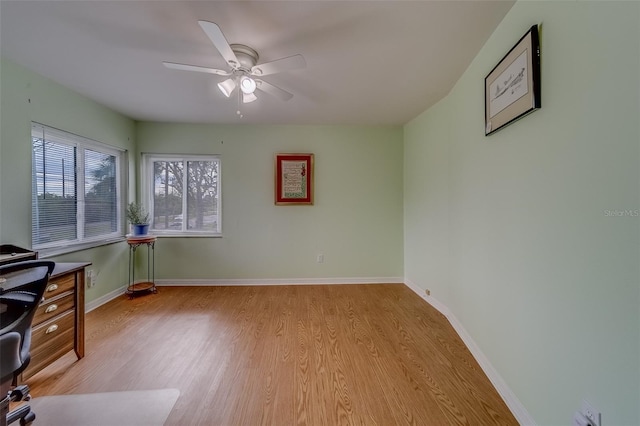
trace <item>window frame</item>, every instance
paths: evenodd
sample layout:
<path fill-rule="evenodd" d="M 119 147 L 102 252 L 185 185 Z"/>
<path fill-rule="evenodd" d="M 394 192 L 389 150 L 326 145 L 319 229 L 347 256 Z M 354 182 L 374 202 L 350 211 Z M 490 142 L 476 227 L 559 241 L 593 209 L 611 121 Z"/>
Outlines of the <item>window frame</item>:
<path fill-rule="evenodd" d="M 216 154 L 178 154 L 156 153 L 141 153 L 141 200 L 143 205 L 150 215 L 151 221 L 150 232 L 157 236 L 166 237 L 222 237 L 223 230 L 222 223 L 222 163 L 221 156 Z M 154 167 L 153 165 L 155 161 L 173 162 L 180 161 L 184 162 L 193 161 L 213 161 L 217 162 L 217 226 L 218 230 L 214 232 L 205 230 L 173 229 L 155 229 L 153 222 L 155 217 L 154 210 Z M 182 215 L 184 219 L 187 212 L 183 210 Z M 182 203 L 187 203 L 184 199 Z"/>
<path fill-rule="evenodd" d="M 120 241 L 124 238 L 124 205 L 126 198 L 126 171 L 127 151 L 92 139 L 36 122 L 31 122 L 31 150 L 32 154 L 31 165 L 32 182 L 31 187 L 31 206 L 34 207 L 34 197 L 38 197 L 36 178 L 36 160 L 33 151 L 33 144 L 34 136 L 40 136 L 45 141 L 49 140 L 53 143 L 74 147 L 76 151 L 76 160 L 74 166 L 76 177 L 75 181 L 76 203 L 76 239 L 59 240 L 41 244 L 35 244 L 34 237 L 36 232 L 33 221 L 33 210 L 31 214 L 31 239 L 32 249 L 37 251 L 44 256 L 57 255 L 95 247 Z M 86 162 L 85 153 L 86 149 L 115 157 L 115 162 L 116 213 L 116 231 L 91 237 L 85 237 L 85 206 Z"/>

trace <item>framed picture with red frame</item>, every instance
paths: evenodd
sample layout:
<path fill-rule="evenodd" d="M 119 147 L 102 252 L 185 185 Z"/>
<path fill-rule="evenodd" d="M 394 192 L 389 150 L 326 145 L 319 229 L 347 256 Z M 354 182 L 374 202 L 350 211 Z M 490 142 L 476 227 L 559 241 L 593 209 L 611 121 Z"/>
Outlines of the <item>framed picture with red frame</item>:
<path fill-rule="evenodd" d="M 277 153 L 275 156 L 275 205 L 313 205 L 314 181 L 314 155 L 306 153 Z"/>

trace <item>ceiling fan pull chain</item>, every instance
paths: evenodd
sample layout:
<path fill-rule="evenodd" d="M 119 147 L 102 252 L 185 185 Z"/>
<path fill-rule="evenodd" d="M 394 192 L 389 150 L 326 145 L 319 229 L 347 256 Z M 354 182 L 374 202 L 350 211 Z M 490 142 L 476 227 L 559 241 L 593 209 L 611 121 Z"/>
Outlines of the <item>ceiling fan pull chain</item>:
<path fill-rule="evenodd" d="M 239 89 L 238 92 L 238 104 L 237 115 L 241 118 L 243 118 L 243 116 L 240 110 L 241 102 L 241 93 L 242 93 Z"/>

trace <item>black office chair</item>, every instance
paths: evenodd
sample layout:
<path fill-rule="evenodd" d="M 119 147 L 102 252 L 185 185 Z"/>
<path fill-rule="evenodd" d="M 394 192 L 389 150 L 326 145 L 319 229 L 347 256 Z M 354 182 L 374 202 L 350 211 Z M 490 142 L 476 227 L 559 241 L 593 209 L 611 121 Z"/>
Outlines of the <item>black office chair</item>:
<path fill-rule="evenodd" d="M 54 268 L 55 263 L 50 261 L 35 261 L 21 262 L 0 266 L 0 367 L 1 391 L 0 396 L 6 396 L 1 400 L 0 411 L 0 426 L 5 426 L 19 419 L 22 426 L 30 424 L 36 418 L 28 405 L 24 405 L 9 413 L 9 402 L 14 401 L 29 400 L 29 390 L 26 385 L 16 386 L 19 375 L 26 369 L 30 362 L 31 326 L 35 313 L 41 301 L 47 285 L 48 279 Z"/>

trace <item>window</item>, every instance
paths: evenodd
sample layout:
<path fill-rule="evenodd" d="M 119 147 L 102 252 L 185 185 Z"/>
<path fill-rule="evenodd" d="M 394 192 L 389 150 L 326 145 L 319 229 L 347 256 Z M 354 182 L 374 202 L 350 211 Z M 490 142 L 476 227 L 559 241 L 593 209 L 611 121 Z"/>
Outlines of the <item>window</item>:
<path fill-rule="evenodd" d="M 122 192 L 121 165 L 124 152 L 76 135 L 35 123 L 32 123 L 32 248 L 37 249 L 57 248 L 99 242 L 122 235 Z"/>
<path fill-rule="evenodd" d="M 144 154 L 143 159 L 143 197 L 147 202 L 152 218 L 151 228 L 157 235 L 221 235 L 220 160 L 218 156 Z"/>

